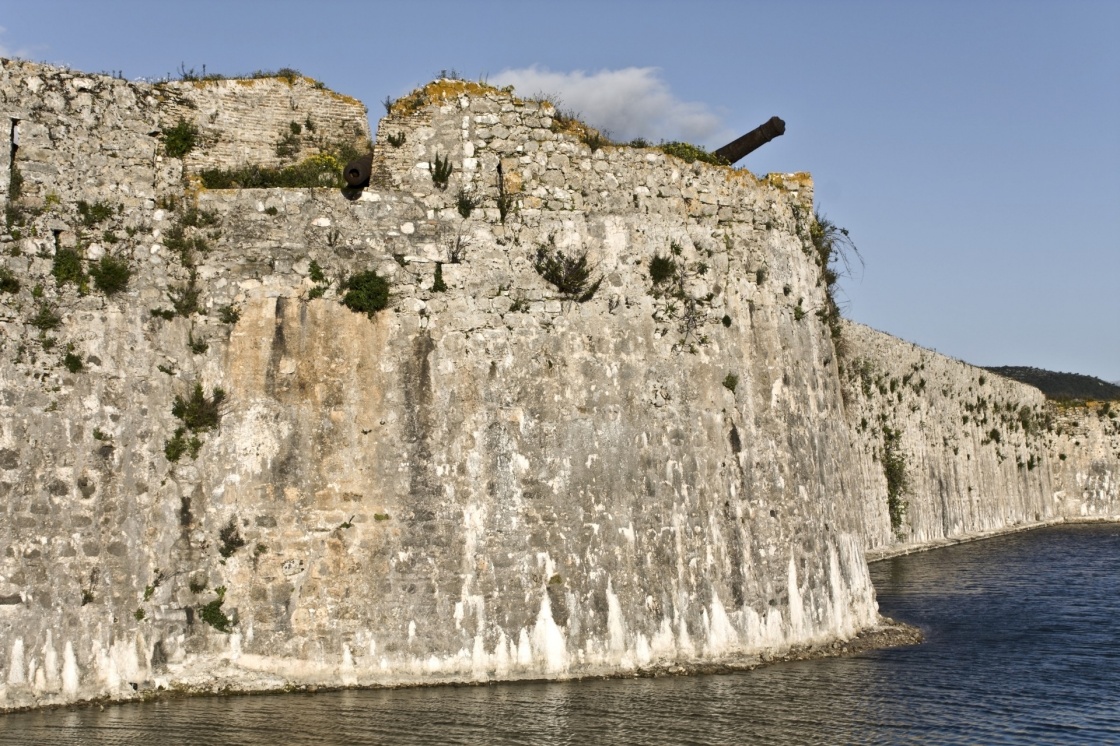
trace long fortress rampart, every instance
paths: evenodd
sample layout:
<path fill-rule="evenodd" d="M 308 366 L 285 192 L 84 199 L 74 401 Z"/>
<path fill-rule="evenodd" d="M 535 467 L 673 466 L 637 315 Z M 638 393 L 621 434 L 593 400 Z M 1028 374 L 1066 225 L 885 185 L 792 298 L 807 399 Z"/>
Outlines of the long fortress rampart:
<path fill-rule="evenodd" d="M 855 636 L 879 623 L 864 555 L 1074 516 L 1115 516 L 1120 437 L 1108 414 L 1052 410 L 1037 392 L 857 325 L 844 325 L 840 354 L 820 311 L 826 307 L 824 277 L 811 245 L 812 183 L 804 174 L 758 178 L 745 171 L 684 161 L 656 150 L 600 145 L 545 104 L 465 81 L 438 81 L 399 101 L 379 124 L 369 188 L 202 189 L 203 170 L 295 164 L 366 137 L 365 108 L 302 77 L 139 84 L 8 60 L 0 68 L 0 117 L 19 141 L 0 149 L 0 204 L 9 219 L 0 247 L 0 498 L 0 709 L 101 698 L 127 699 L 165 690 L 267 689 L 575 677 L 750 660 Z M 347 308 L 345 281 L 373 271 L 389 283 L 389 307 L 368 315 Z M 583 258 L 592 275 L 576 289 L 551 282 L 549 268 Z M 182 121 L 195 127 L 198 142 L 179 158 L 168 154 L 168 132 Z M 126 288 L 107 292 L 105 257 L 129 267 Z M 653 264 L 673 271 L 655 283 Z"/>

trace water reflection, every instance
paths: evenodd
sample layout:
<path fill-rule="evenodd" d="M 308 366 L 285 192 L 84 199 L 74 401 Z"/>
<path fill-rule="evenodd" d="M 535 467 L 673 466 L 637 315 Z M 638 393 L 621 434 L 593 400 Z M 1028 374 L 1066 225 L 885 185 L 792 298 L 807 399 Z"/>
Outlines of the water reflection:
<path fill-rule="evenodd" d="M 0 716 L 0 742 L 16 744 L 246 744 L 533 744 L 640 743 L 697 744 L 1120 743 L 1120 526 L 1078 526 L 1038 531 L 876 563 L 871 569 L 884 613 L 923 626 L 929 642 L 919 647 L 874 652 L 852 658 L 783 664 L 742 674 L 713 676 L 173 700 L 148 704 Z"/>

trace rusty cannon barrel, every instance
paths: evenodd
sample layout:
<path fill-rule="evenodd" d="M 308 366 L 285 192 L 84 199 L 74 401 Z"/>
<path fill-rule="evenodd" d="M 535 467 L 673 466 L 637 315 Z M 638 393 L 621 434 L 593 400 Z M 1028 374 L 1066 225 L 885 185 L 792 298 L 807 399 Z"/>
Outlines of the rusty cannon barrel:
<path fill-rule="evenodd" d="M 713 152 L 713 154 L 726 160 L 729 164 L 733 164 L 747 155 L 785 132 L 785 123 L 781 118 L 774 116 L 760 126 Z"/>
<path fill-rule="evenodd" d="M 347 185 L 352 188 L 359 188 L 369 186 L 372 164 L 372 153 L 364 155 L 357 157 L 349 161 L 346 165 L 343 172 L 344 179 Z"/>

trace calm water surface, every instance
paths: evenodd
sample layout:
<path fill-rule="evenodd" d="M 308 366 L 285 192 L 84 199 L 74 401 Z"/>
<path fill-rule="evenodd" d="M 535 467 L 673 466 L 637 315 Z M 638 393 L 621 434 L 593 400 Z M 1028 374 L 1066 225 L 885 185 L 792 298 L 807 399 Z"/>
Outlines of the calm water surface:
<path fill-rule="evenodd" d="M 928 641 L 918 647 L 879 651 L 852 658 L 782 664 L 742 674 L 656 679 L 197 699 L 0 716 L 0 744 L 242 744 L 246 745 L 403 743 L 418 744 L 1120 744 L 1120 526 L 1075 526 L 1043 530 L 876 563 L 871 568 L 883 613 L 922 626 Z"/>

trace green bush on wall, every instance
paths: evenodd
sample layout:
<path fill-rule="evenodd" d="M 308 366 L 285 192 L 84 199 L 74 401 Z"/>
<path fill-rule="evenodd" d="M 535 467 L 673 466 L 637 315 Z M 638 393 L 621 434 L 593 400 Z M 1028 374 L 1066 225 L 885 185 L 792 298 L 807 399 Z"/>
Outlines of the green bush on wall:
<path fill-rule="evenodd" d="M 56 280 L 56 284 L 60 287 L 68 283 L 73 283 L 79 287 L 79 291 L 83 291 L 87 287 L 85 274 L 83 270 L 81 257 L 74 248 L 62 248 L 57 250 L 52 262 L 52 273 Z"/>
<path fill-rule="evenodd" d="M 389 298 L 389 284 L 387 280 L 378 275 L 376 271 L 370 270 L 358 274 L 350 278 L 346 285 L 346 291 L 342 299 L 342 303 L 353 311 L 372 317 L 377 312 L 387 307 Z"/>
<path fill-rule="evenodd" d="M 215 388 L 210 397 L 205 396 L 201 383 L 196 382 L 189 397 L 176 396 L 172 408 L 172 414 L 183 422 L 186 428 L 192 432 L 204 431 L 217 428 L 222 414 L 221 408 L 226 396 L 225 391 L 220 388 Z"/>
<path fill-rule="evenodd" d="M 232 621 L 221 609 L 226 591 L 225 586 L 220 586 L 214 589 L 217 598 L 204 605 L 199 607 L 199 616 L 201 620 L 220 632 L 229 633 L 232 631 Z"/>
<path fill-rule="evenodd" d="M 180 118 L 174 126 L 162 129 L 162 133 L 164 137 L 164 148 L 167 155 L 171 157 L 180 158 L 188 154 L 197 144 L 199 133 L 198 129 L 193 123 L 187 122 L 184 118 Z"/>
<path fill-rule="evenodd" d="M 704 148 L 684 142 L 674 141 L 660 144 L 658 148 L 667 154 L 680 158 L 688 164 L 698 160 L 709 164 L 724 166 L 729 165 L 727 160 L 713 153 L 708 152 Z"/>
<path fill-rule="evenodd" d="M 601 285 L 602 277 L 592 281 L 594 269 L 589 263 L 586 253 L 570 257 L 561 251 L 555 249 L 554 237 L 550 236 L 548 247 L 539 247 L 534 262 L 534 267 L 540 276 L 551 284 L 568 299 L 582 303 L 591 299 Z"/>
<path fill-rule="evenodd" d="M 650 263 L 649 271 L 652 282 L 657 285 L 672 279 L 676 274 L 677 270 L 676 261 L 670 256 L 663 256 L 655 254 Z"/>
<path fill-rule="evenodd" d="M 881 459 L 887 484 L 888 512 L 892 529 L 897 533 L 901 531 L 904 517 L 908 507 L 905 495 L 909 490 L 910 486 L 905 459 L 901 447 L 901 430 L 883 427 L 883 447 Z"/>
<path fill-rule="evenodd" d="M 131 270 L 127 260 L 106 255 L 90 267 L 89 273 L 93 278 L 95 286 L 106 295 L 113 295 L 126 289 L 131 276 Z"/>
<path fill-rule="evenodd" d="M 12 271 L 6 267 L 0 267 L 0 292 L 12 294 L 19 292 L 21 284 Z"/>

